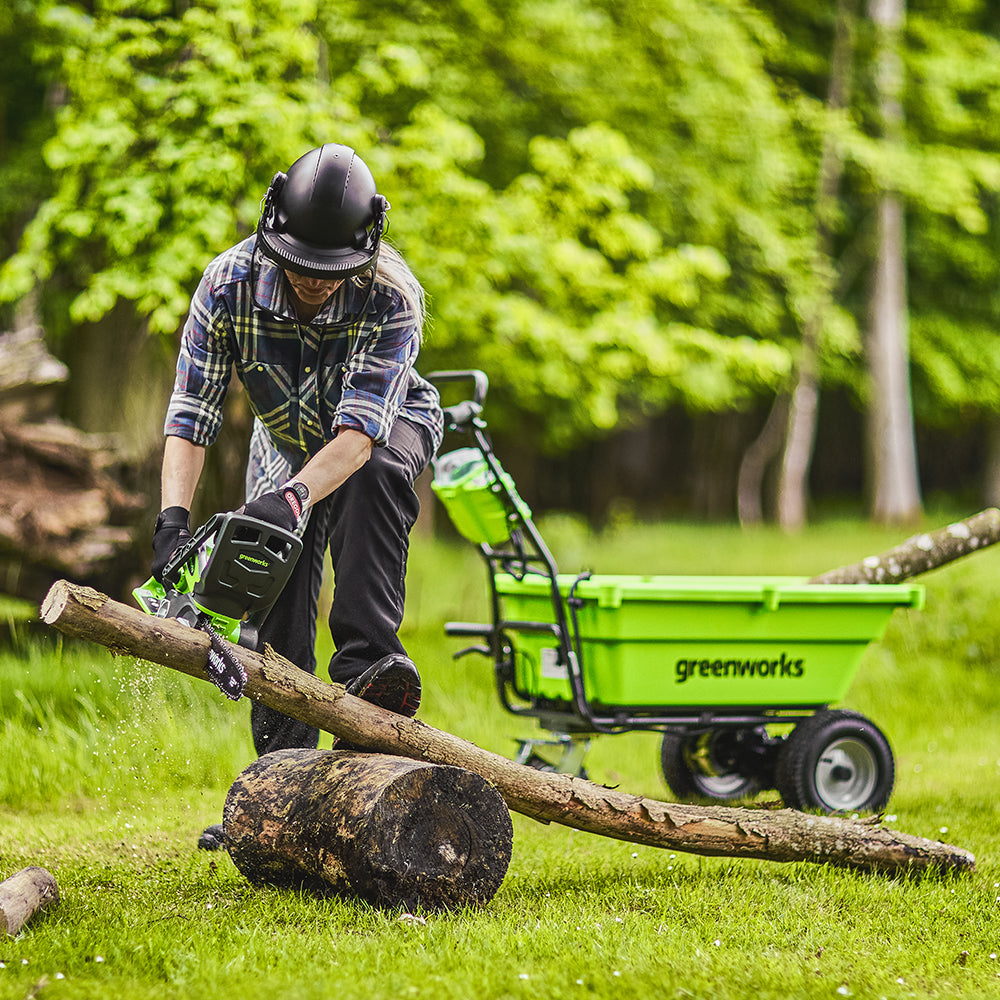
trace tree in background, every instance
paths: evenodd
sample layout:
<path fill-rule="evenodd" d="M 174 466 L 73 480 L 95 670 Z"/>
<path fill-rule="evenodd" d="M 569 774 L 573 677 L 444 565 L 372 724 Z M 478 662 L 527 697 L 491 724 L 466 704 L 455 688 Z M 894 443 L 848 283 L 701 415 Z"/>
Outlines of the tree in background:
<path fill-rule="evenodd" d="M 996 100 L 997 30 L 986 3 L 972 0 L 945 12 L 936 4 L 912 3 L 905 19 L 887 33 L 869 16 L 858 21 L 850 115 L 804 115 L 803 123 L 817 138 L 816 163 L 822 163 L 822 138 L 834 138 L 843 164 L 843 179 L 833 212 L 817 212 L 818 224 L 830 226 L 829 261 L 832 299 L 818 344 L 818 384 L 824 392 L 843 387 L 868 417 L 868 488 L 873 516 L 889 521 L 910 520 L 920 509 L 908 384 L 912 376 L 915 415 L 926 426 L 967 426 L 971 418 L 985 421 L 996 406 L 996 350 L 985 331 L 996 327 L 994 238 L 999 144 L 990 107 Z M 762 0 L 757 6 L 767 11 L 789 44 L 770 53 L 770 72 L 808 104 L 832 94 L 837 72 L 834 20 L 829 8 L 792 0 Z M 896 242 L 892 266 L 879 236 L 880 220 L 895 220 Z M 783 519 L 791 526 L 803 521 L 802 489 L 791 494 Z M 797 465 L 798 483 L 808 481 L 808 468 Z M 888 58 L 896 77 L 878 74 Z M 881 7 L 873 4 L 866 13 L 882 15 Z M 886 330 L 891 333 L 888 354 L 884 348 Z"/>
<path fill-rule="evenodd" d="M 408 178 L 408 192 L 427 190 L 427 217 L 412 231 L 405 216 L 408 255 L 435 294 L 436 325 L 423 356 L 486 366 L 494 377 L 502 416 L 551 449 L 592 438 L 678 404 L 692 412 L 723 412 L 774 392 L 789 372 L 789 286 L 805 284 L 801 265 L 811 218 L 795 194 L 802 180 L 793 122 L 763 65 L 762 46 L 780 41 L 764 21 L 738 4 L 703 4 L 680 0 L 652 5 L 634 0 L 536 0 L 498 5 L 477 0 L 370 0 L 323 5 L 332 84 L 385 125 L 395 139 L 436 122 L 461 122 L 471 130 L 466 170 L 474 187 L 462 188 L 462 208 L 444 203 L 432 184 Z M 424 233 L 450 233 L 448 261 L 457 269 L 441 280 L 440 240 L 425 241 Z"/>
<path fill-rule="evenodd" d="M 851 97 L 858 0 L 838 0 L 825 107 L 828 123 L 820 129 L 818 166 L 815 190 L 815 242 L 811 268 L 815 282 L 812 295 L 805 300 L 794 379 L 788 393 L 780 392 L 761 435 L 746 453 L 741 469 L 738 503 L 742 523 L 762 520 L 761 485 L 765 463 L 780 452 L 781 471 L 777 492 L 777 521 L 789 531 L 806 524 L 809 498 L 808 481 L 815 443 L 821 380 L 820 360 L 826 331 L 835 321 L 837 306 L 835 300 L 835 271 L 832 259 L 834 231 L 843 165 L 840 122 Z"/>
<path fill-rule="evenodd" d="M 0 271 L 0 297 L 10 302 L 40 289 L 39 307 L 50 331 L 73 333 L 103 322 L 119 337 L 176 332 L 198 274 L 211 256 L 252 229 L 270 174 L 316 143 L 336 138 L 362 149 L 394 206 L 390 230 L 428 287 L 434 319 L 424 353 L 426 367 L 482 364 L 495 380 L 492 413 L 529 447 L 558 451 L 671 409 L 699 413 L 748 411 L 792 389 L 792 356 L 815 340 L 818 392 L 844 386 L 865 410 L 883 383 L 864 384 L 860 329 L 865 328 L 876 194 L 895 191 L 907 212 L 915 408 L 924 426 L 953 424 L 995 409 L 1000 362 L 989 338 L 997 318 L 995 233 L 999 143 L 989 110 L 997 96 L 997 37 L 985 0 L 969 0 L 948 13 L 913 1 L 900 46 L 906 70 L 902 143 L 884 140 L 875 90 L 856 85 L 846 114 L 829 98 L 835 21 L 828 6 L 793 0 L 646 3 L 641 0 L 259 0 L 94 0 L 88 5 L 16 1 L 0 30 L 20 39 L 18 68 L 0 72 L 0 96 L 11 141 L 0 147 L 2 177 L 22 177 L 18 206 L 0 200 L 2 237 L 20 249 Z M 859 33 L 855 79 L 867 82 L 877 53 L 871 33 Z M 817 193 L 828 189 L 831 145 L 844 170 L 837 196 L 817 211 Z M 808 455 L 797 486 L 800 511 L 807 511 Z M 29 136 L 48 138 L 41 171 Z"/>
<path fill-rule="evenodd" d="M 13 0 L 0 8 L 0 45 L 5 57 L 0 62 L 0 254 L 4 259 L 14 252 L 21 232 L 37 206 L 49 191 L 49 177 L 40 151 L 53 130 L 52 116 L 47 105 L 53 97 L 44 74 L 33 59 L 32 45 L 24 45 L 24 39 L 37 39 L 39 32 L 38 11 L 32 0 Z M 23 313 L 31 313 L 31 302 L 26 302 Z M 30 322 L 30 315 L 24 315 L 21 326 Z"/>
<path fill-rule="evenodd" d="M 46 295 L 49 327 L 99 321 L 124 301 L 152 332 L 173 333 L 185 312 L 189 291 L 206 260 L 254 224 L 258 199 L 276 165 L 285 165 L 310 146 L 334 137 L 362 149 L 396 208 L 392 230 L 430 291 L 436 318 L 426 357 L 488 366 L 496 374 L 498 397 L 516 410 L 536 445 L 556 448 L 599 434 L 679 400 L 696 409 L 723 409 L 775 385 L 788 372 L 786 351 L 744 322 L 727 330 L 714 313 L 738 313 L 731 293 L 715 294 L 734 274 L 722 250 L 688 239 L 675 243 L 639 211 L 662 199 L 655 172 L 616 128 L 588 121 L 604 66 L 622 61 L 607 44 L 585 71 L 591 90 L 579 112 L 515 150 L 511 138 L 535 133 L 542 108 L 569 96 L 561 79 L 541 101 L 525 100 L 516 87 L 559 42 L 564 68 L 581 33 L 591 28 L 591 5 L 515 5 L 502 16 L 477 3 L 420 4 L 211 3 L 142 5 L 102 0 L 89 16 L 67 5 L 49 4 L 40 15 L 48 35 L 39 55 L 68 94 L 44 153 L 56 185 L 24 233 L 20 251 L 3 268 L 6 296 L 39 287 L 64 289 L 64 298 Z M 699 194 L 713 220 L 705 235 L 723 242 L 728 228 L 724 184 Z M 719 109 L 746 86 L 740 75 L 710 95 Z M 711 39 L 699 28 L 693 39 L 707 58 Z M 694 195 L 700 176 L 692 166 L 684 185 Z M 476 128 L 507 143 L 491 150 Z M 607 110 L 614 119 L 625 106 L 624 93 Z M 682 107 L 684 119 L 697 124 L 698 108 Z M 657 27 L 661 43 L 674 29 L 664 20 Z M 650 69 L 663 52 L 656 47 L 644 56 Z M 492 62 L 502 67 L 491 83 L 483 72 Z M 414 45 L 400 44 L 419 22 Z M 721 306 L 701 307 L 714 293 Z"/>
<path fill-rule="evenodd" d="M 997 432 L 1000 409 L 1000 223 L 1000 115 L 1000 36 L 994 4 L 981 0 L 955 5 L 945 15 L 937 5 L 910 0 L 906 31 L 907 88 L 904 101 L 909 146 L 922 153 L 923 168 L 908 164 L 897 172 L 906 182 L 910 336 L 914 411 L 918 425 L 952 435 L 971 427 L 977 429 L 977 464 L 985 471 L 979 483 L 955 482 L 955 486 L 978 488 L 982 503 L 1000 503 L 1000 436 Z"/>

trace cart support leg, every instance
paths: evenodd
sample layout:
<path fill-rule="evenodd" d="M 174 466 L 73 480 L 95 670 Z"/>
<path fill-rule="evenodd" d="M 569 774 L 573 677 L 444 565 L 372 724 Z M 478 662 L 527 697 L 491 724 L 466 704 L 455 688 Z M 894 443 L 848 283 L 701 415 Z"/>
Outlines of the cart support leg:
<path fill-rule="evenodd" d="M 551 738 L 521 738 L 516 741 L 519 745 L 515 761 L 542 770 L 582 777 L 586 777 L 584 766 L 584 759 L 590 747 L 590 737 L 578 735 L 553 733 Z M 558 760 L 554 763 L 535 751 L 539 747 L 555 747 L 559 749 Z"/>

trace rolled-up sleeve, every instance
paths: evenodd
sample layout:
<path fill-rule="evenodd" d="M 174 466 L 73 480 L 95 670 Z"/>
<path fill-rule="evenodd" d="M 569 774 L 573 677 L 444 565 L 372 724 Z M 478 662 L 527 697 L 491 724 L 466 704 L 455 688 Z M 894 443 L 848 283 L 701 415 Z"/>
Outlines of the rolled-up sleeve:
<path fill-rule="evenodd" d="M 398 293 L 393 293 L 389 307 L 377 317 L 359 350 L 353 352 L 345 366 L 341 395 L 334 416 L 334 424 L 364 432 L 378 447 L 385 444 L 405 401 L 414 365 L 419 352 L 420 333 L 414 314 Z"/>
<path fill-rule="evenodd" d="M 215 441 L 223 420 L 223 404 L 230 380 L 233 361 L 230 348 L 231 319 L 223 301 L 216 296 L 207 277 L 203 277 L 194 296 L 182 334 L 174 385 L 165 420 L 164 435 L 182 437 L 197 445 L 208 446 Z"/>

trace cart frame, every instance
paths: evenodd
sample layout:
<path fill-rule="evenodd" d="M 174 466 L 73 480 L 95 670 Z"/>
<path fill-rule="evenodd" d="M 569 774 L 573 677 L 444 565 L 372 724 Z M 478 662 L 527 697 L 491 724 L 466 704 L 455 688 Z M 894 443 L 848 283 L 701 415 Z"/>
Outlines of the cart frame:
<path fill-rule="evenodd" d="M 494 663 L 498 697 L 510 714 L 537 718 L 545 729 L 558 733 L 614 734 L 634 730 L 701 732 L 723 727 L 744 728 L 803 721 L 827 703 L 812 703 L 769 709 L 703 707 L 679 710 L 666 704 L 659 709 L 597 711 L 588 697 L 581 666 L 583 653 L 576 610 L 580 603 L 575 594 L 576 586 L 591 577 L 590 571 L 578 574 L 565 599 L 560 589 L 556 562 L 520 498 L 511 492 L 509 480 L 497 459 L 481 414 L 489 384 L 485 373 L 478 370 L 433 372 L 428 378 L 436 384 L 472 382 L 473 397 L 445 410 L 446 428 L 451 432 L 468 434 L 486 462 L 509 513 L 512 528 L 507 547 L 480 543 L 478 547 L 487 567 L 492 623 L 447 622 L 445 630 L 451 637 L 482 638 L 487 646 L 472 646 L 457 652 L 456 657 L 477 653 L 491 657 Z M 563 703 L 555 704 L 516 687 L 513 656 L 517 646 L 508 633 L 512 631 L 550 633 L 555 639 L 568 674 L 571 693 L 568 712 Z M 554 622 L 505 619 L 496 580 L 497 573 L 507 573 L 519 580 L 531 572 L 543 576 L 548 583 Z"/>

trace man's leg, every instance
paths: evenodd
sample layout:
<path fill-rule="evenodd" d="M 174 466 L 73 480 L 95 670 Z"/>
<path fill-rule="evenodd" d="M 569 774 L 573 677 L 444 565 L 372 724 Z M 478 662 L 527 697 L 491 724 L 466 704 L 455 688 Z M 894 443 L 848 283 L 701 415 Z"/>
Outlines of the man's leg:
<path fill-rule="evenodd" d="M 403 618 L 409 534 L 420 508 L 412 484 L 431 459 L 432 447 L 429 433 L 405 420 L 397 420 L 387 445 L 373 450 L 371 458 L 330 497 L 329 546 L 335 574 L 335 589 L 329 622 L 336 650 L 330 664 L 330 676 L 333 681 L 345 683 L 361 675 L 370 665 L 390 654 L 406 654 L 397 634 Z"/>
<path fill-rule="evenodd" d="M 284 589 L 262 625 L 259 634 L 259 649 L 267 642 L 280 654 L 299 667 L 315 675 L 316 669 L 315 649 L 317 605 L 322 579 L 328 509 L 326 501 L 321 501 L 312 510 L 303 537 L 303 550 Z M 257 702 L 251 705 L 251 727 L 255 748 L 259 756 L 274 750 L 296 748 L 315 748 L 318 743 L 318 729 Z"/>

